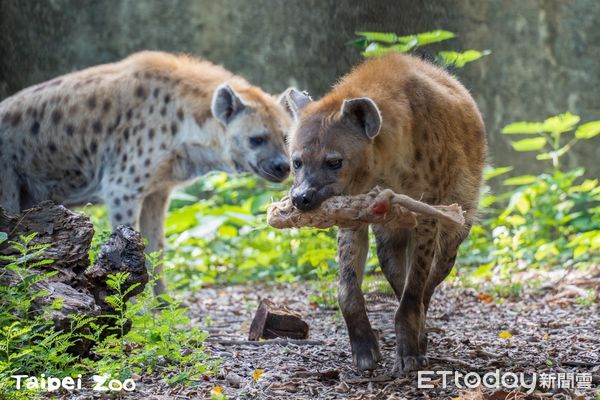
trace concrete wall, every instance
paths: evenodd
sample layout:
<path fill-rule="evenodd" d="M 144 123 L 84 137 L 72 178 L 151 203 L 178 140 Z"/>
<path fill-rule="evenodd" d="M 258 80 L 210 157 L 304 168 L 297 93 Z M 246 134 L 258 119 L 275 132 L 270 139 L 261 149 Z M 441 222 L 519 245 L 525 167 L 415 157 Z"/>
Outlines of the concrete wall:
<path fill-rule="evenodd" d="M 360 62 L 358 51 L 347 44 L 357 30 L 392 31 L 405 34 L 444 28 L 458 33 L 458 38 L 440 47 L 447 49 L 490 49 L 494 54 L 455 72 L 478 101 L 486 121 L 493 163 L 500 165 L 515 164 L 520 171 L 540 170 L 531 157 L 515 153 L 500 132 L 501 126 L 516 120 L 537 120 L 565 111 L 581 114 L 583 121 L 600 119 L 600 56 L 600 30 L 596 28 L 600 13 L 600 2 L 593 0 L 507 0 L 499 1 L 460 0 L 454 1 L 366 0 L 221 0 L 0 0 L 0 99 L 24 87 L 85 66 L 117 60 L 136 50 L 151 49 L 189 52 L 222 64 L 272 92 L 278 92 L 290 85 L 305 88 L 318 97 L 355 63 Z M 600 136 L 591 144 L 577 147 L 567 160 L 569 165 L 585 165 L 592 176 L 600 174 Z"/>

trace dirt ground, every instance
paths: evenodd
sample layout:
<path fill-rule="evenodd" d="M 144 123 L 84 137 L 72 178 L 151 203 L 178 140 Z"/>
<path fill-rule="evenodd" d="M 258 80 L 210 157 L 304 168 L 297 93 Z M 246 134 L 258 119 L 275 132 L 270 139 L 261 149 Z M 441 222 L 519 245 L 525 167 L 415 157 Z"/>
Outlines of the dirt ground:
<path fill-rule="evenodd" d="M 597 399 L 600 382 L 600 317 L 598 302 L 582 305 L 577 300 L 585 290 L 600 291 L 600 268 L 591 275 L 551 278 L 539 288 L 526 290 L 518 299 L 499 302 L 468 288 L 446 284 L 439 289 L 434 298 L 428 319 L 429 343 L 429 370 L 485 373 L 492 371 L 524 373 L 530 383 L 533 371 L 538 374 L 537 388 L 530 394 L 508 389 L 461 389 L 454 385 L 454 375 L 449 377 L 447 387 L 443 387 L 441 375 L 432 376 L 432 389 L 418 389 L 416 375 L 395 379 L 389 375 L 393 365 L 395 341 L 393 327 L 393 318 L 397 305 L 395 298 L 377 292 L 366 295 L 370 320 L 379 337 L 383 358 L 378 369 L 370 373 L 359 373 L 353 366 L 346 329 L 339 312 L 309 303 L 312 292 L 309 284 L 267 286 L 261 285 L 203 289 L 190 295 L 185 301 L 196 324 L 208 316 L 213 321 L 208 329 L 211 335 L 206 346 L 208 351 L 222 360 L 219 373 L 199 382 L 197 387 L 170 387 L 154 377 L 142 377 L 135 393 L 125 397 L 156 400 L 210 398 L 210 391 L 217 386 L 231 399 L 444 399 L 449 398 L 472 399 Z M 246 341 L 250 323 L 257 305 L 263 297 L 300 312 L 310 326 L 310 343 L 281 345 L 275 344 L 250 345 Z M 569 378 L 570 373 L 578 374 L 585 373 L 593 380 L 588 388 L 580 382 L 566 383 L 567 388 L 544 388 L 541 384 L 543 375 Z"/>

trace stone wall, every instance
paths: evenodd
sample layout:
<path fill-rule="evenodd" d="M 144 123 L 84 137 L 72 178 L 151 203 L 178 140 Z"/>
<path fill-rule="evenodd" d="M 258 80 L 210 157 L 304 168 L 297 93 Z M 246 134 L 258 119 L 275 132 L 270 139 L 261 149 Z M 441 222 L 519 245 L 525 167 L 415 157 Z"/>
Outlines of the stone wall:
<path fill-rule="evenodd" d="M 360 58 L 358 51 L 347 44 L 358 30 L 390 31 L 405 34 L 437 29 L 448 29 L 458 34 L 457 38 L 440 47 L 447 49 L 491 49 L 493 54 L 456 72 L 477 100 L 486 121 L 491 149 L 491 161 L 498 165 L 515 164 L 521 172 L 539 168 L 531 157 L 518 154 L 511 150 L 506 138 L 499 134 L 501 126 L 516 120 L 536 120 L 565 111 L 581 114 L 584 121 L 600 118 L 600 99 L 596 88 L 600 87 L 600 32 L 596 25 L 600 14 L 600 2 L 593 0 L 523 0 L 485 1 L 474 0 L 440 1 L 383 0 L 375 1 L 352 0 L 170 0 L 0 0 L 0 99 L 27 86 L 85 66 L 114 61 L 142 48 L 193 53 L 222 64 L 273 93 L 292 85 L 307 89 L 316 97 L 321 95 Z M 600 136 L 592 144 L 576 148 L 567 161 L 571 165 L 585 165 L 593 176 L 600 173 Z"/>

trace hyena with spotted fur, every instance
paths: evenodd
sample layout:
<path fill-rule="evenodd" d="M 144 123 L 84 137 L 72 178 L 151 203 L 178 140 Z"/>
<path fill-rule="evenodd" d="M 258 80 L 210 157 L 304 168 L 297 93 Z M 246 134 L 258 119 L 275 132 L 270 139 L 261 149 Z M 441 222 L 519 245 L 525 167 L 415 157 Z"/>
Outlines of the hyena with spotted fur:
<path fill-rule="evenodd" d="M 148 252 L 163 249 L 165 215 L 170 193 L 176 186 L 184 184 L 210 171 L 248 171 L 272 181 L 283 181 L 288 175 L 290 167 L 283 138 L 293 121 L 277 99 L 221 67 L 187 56 L 156 52 L 141 52 L 115 63 L 102 65 L 65 75 L 22 91 L 0 103 L 0 205 L 10 212 L 17 212 L 47 199 L 69 206 L 100 202 L 107 204 L 112 225 L 126 224 L 138 229 L 148 241 Z M 160 280 L 154 290 L 164 293 L 164 283 Z"/>
<path fill-rule="evenodd" d="M 445 71 L 417 58 L 391 53 L 384 57 L 366 61 L 346 76 L 321 100 L 313 102 L 305 95 L 296 91 L 289 92 L 289 103 L 300 122 L 290 137 L 290 155 L 295 178 L 290 192 L 293 203 L 302 210 L 313 209 L 330 196 L 361 194 L 378 185 L 432 204 L 460 204 L 465 213 L 466 223 L 465 227 L 445 226 L 430 220 L 420 220 L 415 230 L 380 226 L 374 227 L 378 256 L 382 271 L 391 285 L 400 303 L 395 316 L 395 327 L 397 347 L 394 373 L 398 375 L 426 365 L 427 338 L 425 328 L 425 319 L 432 294 L 452 269 L 459 245 L 467 236 L 476 214 L 486 152 L 485 130 L 478 108 L 467 90 Z M 361 287 L 368 248 L 368 227 L 356 231 L 340 229 L 338 237 L 340 272 L 339 303 L 348 328 L 354 362 L 359 369 L 372 370 L 381 357 L 377 341 L 368 319 Z"/>

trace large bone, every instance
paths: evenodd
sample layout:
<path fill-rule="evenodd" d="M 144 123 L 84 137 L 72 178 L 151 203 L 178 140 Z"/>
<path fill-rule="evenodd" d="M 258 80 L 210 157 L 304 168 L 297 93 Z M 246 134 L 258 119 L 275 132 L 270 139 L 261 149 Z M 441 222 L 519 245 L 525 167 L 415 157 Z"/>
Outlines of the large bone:
<path fill-rule="evenodd" d="M 445 223 L 463 225 L 465 221 L 461 207 L 456 204 L 445 206 L 432 206 L 401 194 L 396 194 L 392 190 L 376 187 L 367 193 L 354 196 L 335 196 L 324 201 L 317 209 L 304 212 L 296 208 L 288 197 L 270 205 L 267 211 L 267 221 L 269 225 L 279 229 L 304 227 L 325 228 L 336 226 L 344 228 L 355 229 L 365 224 L 393 224 L 397 227 L 413 228 L 417 225 L 420 218 L 433 218 Z"/>

